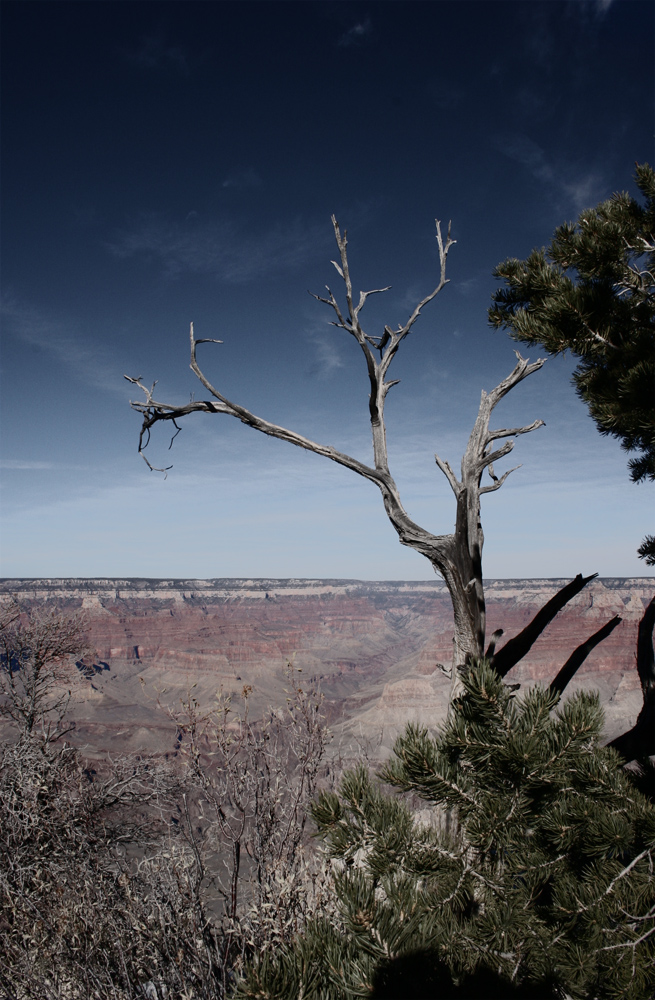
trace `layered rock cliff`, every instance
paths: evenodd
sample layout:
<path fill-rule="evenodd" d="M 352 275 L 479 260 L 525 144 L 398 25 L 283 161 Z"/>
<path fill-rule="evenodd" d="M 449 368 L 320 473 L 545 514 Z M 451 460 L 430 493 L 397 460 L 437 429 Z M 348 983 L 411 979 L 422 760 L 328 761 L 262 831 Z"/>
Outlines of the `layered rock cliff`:
<path fill-rule="evenodd" d="M 171 746 L 175 731 L 161 705 L 175 705 L 193 687 L 194 697 L 209 708 L 219 690 L 239 696 L 245 685 L 252 687 L 252 712 L 284 702 L 285 666 L 290 659 L 312 682 L 320 681 L 330 724 L 341 741 L 372 741 L 382 755 L 409 718 L 434 727 L 444 718 L 450 683 L 441 667 L 451 662 L 452 614 L 446 587 L 440 582 L 371 582 L 332 580 L 6 580 L 0 581 L 0 593 L 15 594 L 25 607 L 54 607 L 86 614 L 90 649 L 85 661 L 90 680 L 80 683 L 74 710 L 78 740 L 97 748 L 130 749 Z M 651 578 L 593 580 L 550 624 L 528 655 L 507 677 L 522 685 L 550 681 L 574 648 L 617 613 L 624 622 L 590 655 L 569 688 L 599 688 L 606 712 L 608 738 L 632 726 L 642 701 L 634 662 L 637 624 L 655 588 Z M 503 580 L 486 582 L 489 636 L 496 628 L 504 628 L 503 641 L 517 633 L 566 580 Z"/>

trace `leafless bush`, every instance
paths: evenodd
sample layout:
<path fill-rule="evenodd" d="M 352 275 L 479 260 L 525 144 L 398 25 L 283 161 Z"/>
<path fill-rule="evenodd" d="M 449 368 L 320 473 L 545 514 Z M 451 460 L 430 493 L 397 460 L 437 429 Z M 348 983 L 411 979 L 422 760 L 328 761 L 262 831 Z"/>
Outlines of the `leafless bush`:
<path fill-rule="evenodd" d="M 74 747 L 30 733 L 0 747 L 0 920 L 3 945 L 0 961 L 0 982 L 9 998 L 84 998 L 134 995 L 137 984 L 161 971 L 176 972 L 177 922 L 184 917 L 181 895 L 186 868 L 182 851 L 161 878 L 163 826 L 155 808 L 173 792 L 177 780 L 162 763 L 125 757 L 106 766 L 106 775 L 92 773 Z M 164 907 L 169 920 L 155 920 Z M 155 900 L 153 874 L 159 875 Z M 182 939 L 193 939 L 187 929 Z"/>
<path fill-rule="evenodd" d="M 66 743 L 69 690 L 61 690 L 70 656 L 79 656 L 84 644 L 83 622 L 53 613 L 26 616 L 14 605 L 4 607 L 0 621 L 2 712 L 14 725 L 13 739 L 0 743 L 0 993 L 9 1000 L 101 1000 L 220 1000 L 228 996 L 245 957 L 292 937 L 309 915 L 328 911 L 327 878 L 320 856 L 309 847 L 305 818 L 321 766 L 327 739 L 316 694 L 302 690 L 296 673 L 290 670 L 287 705 L 254 724 L 248 717 L 248 689 L 244 689 L 242 711 L 237 714 L 228 698 L 219 698 L 215 710 L 205 714 L 191 697 L 177 715 L 179 752 L 172 758 L 123 756 L 89 764 L 82 751 Z"/>
<path fill-rule="evenodd" d="M 61 738 L 72 726 L 64 727 L 64 720 L 70 700 L 70 657 L 82 655 L 86 649 L 85 620 L 79 615 L 65 615 L 57 611 L 37 611 L 28 616 L 24 614 L 16 601 L 11 599 L 0 608 L 0 714 L 11 720 L 21 734 L 31 734 L 37 726 L 46 738 Z"/>
<path fill-rule="evenodd" d="M 188 792 L 185 796 L 184 834 L 196 858 L 198 895 L 217 916 L 224 936 L 217 948 L 219 966 L 223 971 L 221 989 L 227 993 L 231 975 L 240 968 L 245 956 L 277 945 L 293 937 L 308 917 L 329 910 L 327 872 L 321 856 L 311 845 L 306 825 L 307 809 L 313 797 L 324 760 L 328 734 L 321 715 L 321 700 L 315 691 L 302 689 L 299 672 L 289 665 L 286 706 L 269 712 L 265 718 L 253 723 L 249 717 L 249 686 L 244 687 L 237 711 L 230 696 L 219 695 L 214 711 L 202 713 L 197 702 L 190 697 L 175 716 L 181 752 L 187 763 Z"/>

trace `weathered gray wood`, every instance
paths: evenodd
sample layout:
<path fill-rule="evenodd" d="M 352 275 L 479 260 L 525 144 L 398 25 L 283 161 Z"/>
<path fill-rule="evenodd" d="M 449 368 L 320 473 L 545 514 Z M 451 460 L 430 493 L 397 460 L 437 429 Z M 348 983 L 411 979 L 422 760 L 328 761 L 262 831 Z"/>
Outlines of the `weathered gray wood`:
<path fill-rule="evenodd" d="M 154 399 L 155 382 L 149 390 L 139 378 L 126 377 L 144 392 L 146 400 L 130 404 L 143 416 L 138 449 L 151 471 L 166 472 L 168 468 L 154 468 L 145 454 L 153 425 L 161 421 L 172 421 L 178 433 L 177 420 L 193 412 L 224 413 L 263 433 L 324 456 L 374 483 L 380 491 L 385 509 L 401 543 L 423 554 L 446 582 L 453 605 L 455 627 L 452 676 L 455 691 L 459 683 L 458 668 L 483 654 L 485 637 L 485 605 L 482 572 L 483 533 L 480 514 L 480 495 L 499 489 L 513 469 L 497 478 L 493 463 L 513 451 L 513 439 L 495 448 L 493 442 L 527 433 L 543 425 L 540 419 L 524 427 L 489 430 L 489 421 L 494 408 L 517 384 L 543 366 L 544 358 L 531 364 L 518 354 L 514 370 L 489 393 L 482 391 L 478 415 L 461 462 L 461 479 L 457 479 L 448 462 L 435 455 L 436 463 L 448 480 L 456 499 L 455 532 L 436 536 L 415 523 L 404 509 L 398 488 L 389 470 L 384 409 L 387 392 L 399 381 L 386 379 L 394 357 L 424 308 L 447 285 L 446 268 L 448 252 L 455 242 L 450 236 L 450 224 L 444 240 L 439 221 L 435 222 L 440 264 L 437 286 L 417 304 L 405 324 L 393 330 L 387 325 L 379 337 L 366 334 L 359 317 L 368 297 L 388 289 L 360 292 L 356 305 L 347 255 L 347 237 L 333 215 L 332 221 L 340 259 L 332 262 L 345 286 L 346 306 L 344 311 L 328 286 L 327 297 L 313 296 L 333 309 L 336 318 L 332 323 L 354 337 L 363 352 L 369 381 L 369 411 L 373 449 L 373 465 L 368 465 L 327 445 L 320 444 L 286 428 L 271 423 L 226 398 L 208 379 L 197 362 L 197 345 L 222 341 L 195 338 L 193 323 L 190 327 L 190 368 L 213 399 L 193 401 L 180 408 Z M 480 485 L 485 469 L 490 476 L 490 485 Z"/>

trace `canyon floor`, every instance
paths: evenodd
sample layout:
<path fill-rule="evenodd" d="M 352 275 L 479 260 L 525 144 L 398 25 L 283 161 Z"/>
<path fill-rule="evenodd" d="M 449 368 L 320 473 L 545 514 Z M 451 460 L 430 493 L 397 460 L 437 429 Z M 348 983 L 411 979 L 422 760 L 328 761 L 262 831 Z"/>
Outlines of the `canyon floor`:
<path fill-rule="evenodd" d="M 245 685 L 253 689 L 249 699 L 252 718 L 286 701 L 287 665 L 291 661 L 308 684 L 320 684 L 327 721 L 346 757 L 365 745 L 374 759 L 384 758 L 407 721 L 415 721 L 435 729 L 445 718 L 450 682 L 441 667 L 450 665 L 452 641 L 452 609 L 443 582 L 368 582 L 344 580 L 289 580 L 1 579 L 0 595 L 15 595 L 22 606 L 84 613 L 88 626 L 87 678 L 79 674 L 71 714 L 76 723 L 75 740 L 92 751 L 166 750 L 174 746 L 176 729 L 168 714 L 191 692 L 203 708 L 210 709 L 218 692 L 231 693 L 238 708 Z M 592 653 L 566 691 L 598 689 L 605 709 L 608 740 L 632 726 L 643 702 L 635 665 L 637 625 L 655 589 L 654 579 L 595 579 L 551 622 L 525 659 L 506 677 L 523 688 L 537 682 L 549 683 L 574 649 L 617 613 L 624 620 Z M 521 629 L 567 580 L 486 580 L 488 634 L 504 628 L 503 643 Z"/>

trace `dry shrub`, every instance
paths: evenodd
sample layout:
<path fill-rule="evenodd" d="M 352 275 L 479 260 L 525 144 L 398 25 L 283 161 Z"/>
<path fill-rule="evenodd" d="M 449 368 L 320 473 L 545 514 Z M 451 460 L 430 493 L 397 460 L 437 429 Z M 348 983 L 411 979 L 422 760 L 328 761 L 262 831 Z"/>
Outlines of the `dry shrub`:
<path fill-rule="evenodd" d="M 287 705 L 254 724 L 248 719 L 248 689 L 239 714 L 225 697 L 207 714 L 191 697 L 176 715 L 179 747 L 173 756 L 113 756 L 90 765 L 80 749 L 66 744 L 68 692 L 65 686 L 72 659 L 85 652 L 84 622 L 53 612 L 25 616 L 14 603 L 0 610 L 0 711 L 12 725 L 12 736 L 0 745 L 0 991 L 10 1000 L 125 1000 L 144 996 L 151 1000 L 221 1000 L 229 995 L 245 959 L 290 939 L 310 916 L 329 911 L 328 878 L 321 856 L 311 848 L 305 818 L 324 759 L 327 737 L 316 692 L 303 690 L 295 671 L 290 669 Z"/>
<path fill-rule="evenodd" d="M 251 723 L 248 710 L 249 688 L 245 686 L 237 711 L 230 697 L 219 695 L 214 711 L 201 713 L 198 703 L 190 697 L 175 716 L 188 789 L 184 797 L 184 835 L 196 858 L 200 892 L 218 918 L 225 937 L 221 962 L 223 970 L 238 971 L 247 955 L 272 948 L 296 934 L 307 918 L 329 909 L 328 874 L 322 855 L 312 846 L 307 825 L 307 809 L 314 796 L 318 779 L 323 771 L 328 734 L 321 715 L 321 700 L 315 691 L 302 689 L 299 672 L 289 665 L 286 706 L 269 712 L 265 718 Z M 226 977 L 221 986 L 227 991 L 229 983 Z"/>

